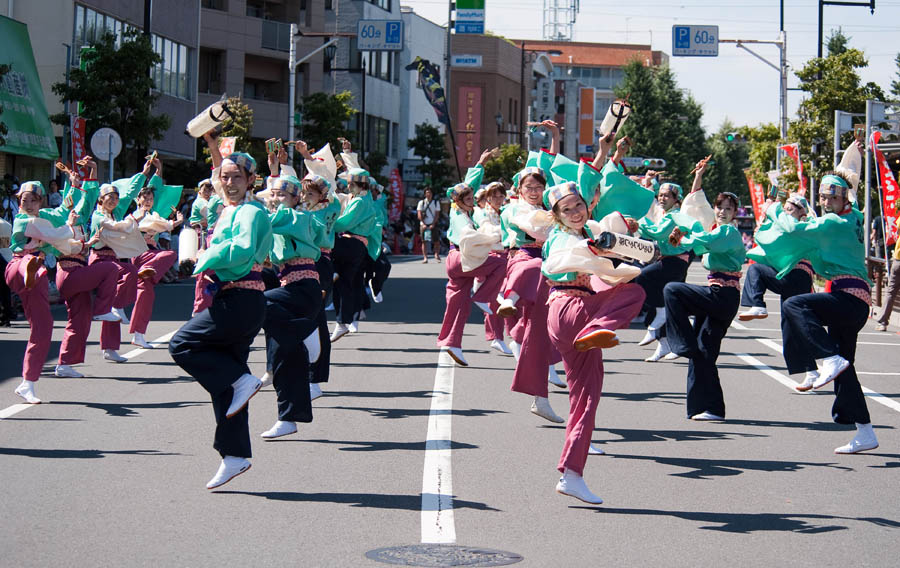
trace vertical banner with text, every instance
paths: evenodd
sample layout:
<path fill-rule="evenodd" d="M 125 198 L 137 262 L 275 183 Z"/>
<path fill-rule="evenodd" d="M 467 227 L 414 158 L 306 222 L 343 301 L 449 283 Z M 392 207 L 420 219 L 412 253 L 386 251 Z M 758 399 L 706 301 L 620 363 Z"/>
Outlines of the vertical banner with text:
<path fill-rule="evenodd" d="M 897 242 L 898 234 L 898 222 L 897 203 L 900 199 L 900 190 L 888 163 L 882 151 L 876 146 L 880 143 L 881 131 L 874 131 L 871 137 L 870 146 L 874 151 L 878 172 L 878 180 L 883 193 L 882 214 L 885 223 L 884 232 L 885 242 L 889 246 Z"/>
<path fill-rule="evenodd" d="M 763 209 L 765 202 L 765 189 L 763 185 L 753 180 L 749 169 L 745 169 L 744 173 L 747 180 L 754 214 L 757 224 L 761 223 L 764 213 Z"/>
<path fill-rule="evenodd" d="M 78 172 L 82 179 L 86 178 L 89 172 L 87 168 L 78 167 L 76 163 L 87 155 L 86 138 L 86 120 L 75 115 L 71 115 L 70 122 L 72 149 L 72 169 Z"/>
<path fill-rule="evenodd" d="M 593 88 L 580 88 L 579 128 L 578 141 L 579 139 L 578 149 L 579 153 L 590 154 L 594 152 L 593 144 L 594 136 L 594 115 L 595 97 Z"/>
<path fill-rule="evenodd" d="M 467 168 L 475 165 L 480 157 L 481 145 L 480 127 L 481 123 L 482 87 L 462 86 L 457 89 L 458 120 L 457 124 L 458 128 L 456 137 L 459 163 L 461 168 Z"/>
<path fill-rule="evenodd" d="M 807 192 L 807 181 L 803 174 L 803 164 L 799 152 L 799 143 L 792 143 L 794 144 L 783 145 L 778 147 L 779 150 L 783 150 L 797 165 L 797 171 L 799 182 L 799 187 L 798 192 L 800 195 L 805 197 Z"/>
<path fill-rule="evenodd" d="M 400 219 L 404 205 L 404 193 L 399 169 L 391 169 L 389 187 L 392 198 L 389 211 L 389 221 L 394 222 Z"/>

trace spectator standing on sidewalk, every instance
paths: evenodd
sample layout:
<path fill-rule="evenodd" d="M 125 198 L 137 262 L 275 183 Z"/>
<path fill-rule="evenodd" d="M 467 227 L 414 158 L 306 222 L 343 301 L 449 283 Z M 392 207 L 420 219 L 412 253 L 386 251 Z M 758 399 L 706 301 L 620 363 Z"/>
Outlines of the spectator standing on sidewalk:
<path fill-rule="evenodd" d="M 440 250 L 441 246 L 440 242 L 441 234 L 439 223 L 441 216 L 441 210 L 440 201 L 435 197 L 431 187 L 424 188 L 424 198 L 418 202 L 417 209 L 417 214 L 420 225 L 420 232 L 422 239 L 422 245 L 423 263 L 428 263 L 427 247 L 430 240 L 433 253 L 437 261 L 440 262 Z"/>

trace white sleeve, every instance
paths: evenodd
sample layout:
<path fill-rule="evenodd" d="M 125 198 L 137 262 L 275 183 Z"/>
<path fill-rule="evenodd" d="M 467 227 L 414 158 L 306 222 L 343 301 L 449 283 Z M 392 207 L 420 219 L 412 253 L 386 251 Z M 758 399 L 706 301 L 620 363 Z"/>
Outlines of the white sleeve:
<path fill-rule="evenodd" d="M 551 212 L 543 210 L 536 209 L 525 212 L 518 212 L 510 218 L 510 223 L 524 231 L 533 238 L 540 242 L 546 241 L 552 228 L 554 223 L 554 219 Z"/>
<path fill-rule="evenodd" d="M 609 284 L 616 284 L 629 281 L 640 274 L 640 269 L 623 263 L 616 267 L 608 258 L 596 255 L 588 247 L 587 239 L 579 239 L 573 236 L 567 245 L 555 247 L 550 252 L 544 262 L 543 269 L 548 274 L 559 274 L 571 272 L 591 273 L 596 275 Z"/>
<path fill-rule="evenodd" d="M 700 222 L 703 227 L 704 231 L 709 232 L 715 223 L 715 214 L 713 209 L 706 198 L 705 192 L 701 189 L 691 193 L 683 199 L 680 210 L 694 219 Z"/>
<path fill-rule="evenodd" d="M 462 231 L 462 235 L 459 239 L 460 262 L 463 270 L 467 272 L 479 267 L 484 263 L 496 243 L 499 242 L 499 235 L 495 235 L 489 232 L 483 232 L 470 227 L 465 227 Z"/>
<path fill-rule="evenodd" d="M 67 225 L 60 227 L 54 227 L 48 220 L 40 218 L 36 218 L 27 224 L 25 232 L 25 237 L 36 239 L 50 243 L 61 240 L 74 238 L 75 234 L 71 226 Z"/>

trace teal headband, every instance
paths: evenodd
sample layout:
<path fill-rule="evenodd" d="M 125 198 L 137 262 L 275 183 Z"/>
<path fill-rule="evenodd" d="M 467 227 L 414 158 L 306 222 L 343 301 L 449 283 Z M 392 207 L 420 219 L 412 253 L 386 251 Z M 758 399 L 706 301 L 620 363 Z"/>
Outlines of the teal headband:
<path fill-rule="evenodd" d="M 455 200 L 465 194 L 466 191 L 471 191 L 472 188 L 464 183 L 459 183 L 447 189 L 446 195 L 450 200 Z"/>
<path fill-rule="evenodd" d="M 667 182 L 662 184 L 659 188 L 658 193 L 665 190 L 673 192 L 679 201 L 683 199 L 683 191 L 681 186 L 674 183 Z"/>
<path fill-rule="evenodd" d="M 34 193 L 39 196 L 42 196 L 46 193 L 42 184 L 40 181 L 29 181 L 21 184 L 19 189 L 16 194 L 19 197 L 28 192 Z"/>
<path fill-rule="evenodd" d="M 234 163 L 243 169 L 248 176 L 255 174 L 257 166 L 255 159 L 247 153 L 239 152 L 232 152 L 226 159 Z"/>
<path fill-rule="evenodd" d="M 825 175 L 820 182 L 819 194 L 822 196 L 837 196 L 846 197 L 850 189 L 848 182 L 839 176 L 833 175 Z"/>
<path fill-rule="evenodd" d="M 548 209 L 552 209 L 555 205 L 558 202 L 565 197 L 571 195 L 579 195 L 577 185 L 573 182 L 565 182 L 547 189 L 543 192 L 543 200 L 544 204 Z"/>
<path fill-rule="evenodd" d="M 279 189 L 286 192 L 295 197 L 299 195 L 301 187 L 301 182 L 296 177 L 288 175 L 283 175 L 273 181 L 271 185 L 271 189 Z"/>

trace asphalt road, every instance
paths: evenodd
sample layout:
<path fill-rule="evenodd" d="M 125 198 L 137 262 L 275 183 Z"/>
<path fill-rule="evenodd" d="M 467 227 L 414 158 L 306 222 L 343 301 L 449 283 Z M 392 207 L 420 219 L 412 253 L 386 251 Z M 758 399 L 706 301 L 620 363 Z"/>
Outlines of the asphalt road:
<path fill-rule="evenodd" d="M 863 455 L 837 456 L 831 450 L 852 438 L 852 430 L 830 423 L 831 393 L 798 394 L 788 387 L 781 355 L 777 301 L 768 305 L 774 315 L 729 331 L 719 360 L 729 419 L 720 423 L 696 423 L 684 418 L 685 362 L 644 363 L 652 348 L 637 347 L 642 329 L 621 330 L 622 345 L 608 351 L 604 391 L 593 439 L 608 455 L 590 457 L 584 479 L 606 502 L 594 508 L 554 492 L 564 430 L 529 413 L 530 398 L 509 391 L 514 360 L 489 351 L 479 320 L 473 313 L 462 345 L 471 367 L 440 366 L 435 341 L 443 310 L 444 266 L 396 257 L 384 298 L 359 329 L 334 345 L 332 378 L 315 404 L 315 421 L 292 436 L 268 443 L 256 437 L 276 420 L 275 394 L 268 386 L 250 402 L 253 469 L 213 493 L 203 487 L 219 465 L 212 446 L 213 418 L 206 392 L 172 363 L 165 348 L 133 351 L 124 365 L 101 361 L 95 326 L 81 380 L 52 377 L 65 311 L 55 307 L 54 348 L 36 392 L 47 403 L 22 409 L 15 394 L 28 326 L 22 319 L 0 333 L 0 416 L 0 504 L 0 566 L 378 566 L 364 554 L 381 547 L 419 544 L 425 538 L 521 554 L 523 566 L 894 566 L 900 552 L 900 335 L 874 332 L 870 323 L 860 337 L 857 362 L 881 448 Z M 165 337 L 189 316 L 193 285 L 187 283 L 160 286 L 148 338 Z M 560 415 L 567 411 L 567 391 L 551 387 L 550 401 Z M 264 372 L 261 336 L 251 356 L 251 368 Z M 703 279 L 695 264 L 688 281 Z"/>

